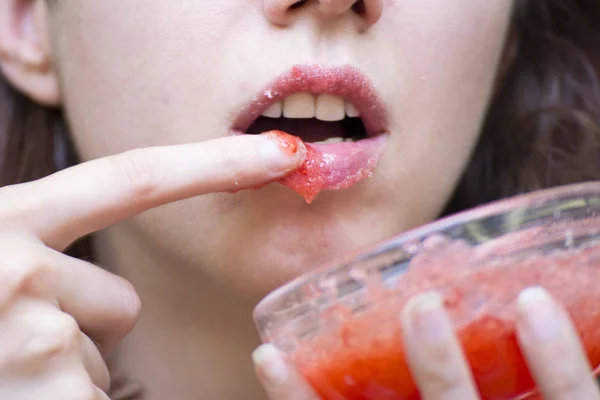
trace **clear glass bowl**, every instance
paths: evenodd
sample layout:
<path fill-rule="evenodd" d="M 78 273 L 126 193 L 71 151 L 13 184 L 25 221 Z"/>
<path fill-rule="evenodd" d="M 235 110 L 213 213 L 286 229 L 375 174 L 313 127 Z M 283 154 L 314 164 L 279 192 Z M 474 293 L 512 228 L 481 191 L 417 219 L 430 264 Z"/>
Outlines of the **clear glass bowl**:
<path fill-rule="evenodd" d="M 325 400 L 362 399 L 420 399 L 403 359 L 401 331 L 395 318 L 407 299 L 420 291 L 434 289 L 442 294 L 475 375 L 483 399 L 507 399 L 526 398 L 535 392 L 535 386 L 521 357 L 514 334 L 514 301 L 518 293 L 527 286 L 543 285 L 567 307 L 579 331 L 593 366 L 600 365 L 600 250 L 600 183 L 588 183 L 541 191 L 498 202 L 444 219 L 385 241 L 336 265 L 321 268 L 298 278 L 267 296 L 255 309 L 254 318 L 263 341 L 273 343 L 285 351 L 303 374 Z"/>

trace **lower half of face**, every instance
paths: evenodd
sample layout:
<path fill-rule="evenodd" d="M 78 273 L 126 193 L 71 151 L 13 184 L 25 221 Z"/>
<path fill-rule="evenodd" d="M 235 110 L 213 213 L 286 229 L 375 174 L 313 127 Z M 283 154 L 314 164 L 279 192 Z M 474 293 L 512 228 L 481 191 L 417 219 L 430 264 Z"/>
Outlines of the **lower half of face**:
<path fill-rule="evenodd" d="M 513 0 L 448 2 L 444 0 L 383 1 L 383 15 L 365 31 L 357 28 L 356 15 L 349 13 L 330 20 L 320 17 L 314 9 L 300 7 L 285 26 L 275 26 L 265 12 L 263 1 L 183 2 L 106 0 L 101 2 L 67 2 L 53 14 L 55 59 L 61 77 L 66 109 L 79 150 L 88 160 L 138 147 L 195 142 L 226 136 L 255 98 L 259 99 L 275 80 L 298 65 L 335 67 L 350 66 L 364 75 L 383 105 L 388 142 L 373 177 L 344 190 L 322 193 L 310 206 L 290 190 L 275 183 L 257 191 L 208 195 L 152 210 L 132 222 L 149 243 L 186 260 L 224 283 L 256 295 L 262 294 L 298 274 L 333 261 L 360 248 L 434 219 L 450 196 L 470 156 L 493 85 Z M 268 127 L 292 126 L 301 137 L 311 121 L 268 120 Z M 284 116 L 311 112 L 289 100 L 290 93 L 281 102 Z M 331 124 L 317 127 L 319 132 L 340 132 Z"/>

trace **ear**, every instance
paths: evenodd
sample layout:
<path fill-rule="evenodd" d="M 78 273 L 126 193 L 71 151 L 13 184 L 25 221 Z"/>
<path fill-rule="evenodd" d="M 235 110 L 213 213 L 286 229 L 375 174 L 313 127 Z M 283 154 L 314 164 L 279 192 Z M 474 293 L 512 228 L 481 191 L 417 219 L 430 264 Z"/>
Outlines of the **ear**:
<path fill-rule="evenodd" d="M 48 11 L 45 0 L 0 0 L 0 71 L 13 86 L 34 100 L 44 105 L 51 106 L 60 106 L 61 98 L 57 75 L 52 67 L 50 49 L 50 40 L 48 26 Z"/>

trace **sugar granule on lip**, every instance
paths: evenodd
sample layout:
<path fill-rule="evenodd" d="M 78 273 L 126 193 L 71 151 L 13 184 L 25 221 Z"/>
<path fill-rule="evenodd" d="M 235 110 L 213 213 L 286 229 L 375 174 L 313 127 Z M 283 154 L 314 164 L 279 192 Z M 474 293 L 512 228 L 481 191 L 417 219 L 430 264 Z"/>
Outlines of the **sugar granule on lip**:
<path fill-rule="evenodd" d="M 261 134 L 269 136 L 280 143 L 287 143 L 287 148 L 294 148 L 302 146 L 306 147 L 306 156 L 302 166 L 277 181 L 301 195 L 309 205 L 322 190 L 338 190 L 347 188 L 372 175 L 383 149 L 386 138 L 382 136 L 358 142 L 327 144 L 318 145 L 305 143 L 298 137 L 290 135 L 282 131 L 273 130 Z"/>
<path fill-rule="evenodd" d="M 341 97 L 350 102 L 356 107 L 364 124 L 365 129 L 369 136 L 374 136 L 386 130 L 386 116 L 385 105 L 378 95 L 375 87 L 368 77 L 357 69 L 349 65 L 335 66 L 311 65 L 296 65 L 266 87 L 253 100 L 242 114 L 237 119 L 233 125 L 235 130 L 245 132 L 267 108 L 275 102 L 280 101 L 295 93 L 329 94 L 333 96 Z"/>

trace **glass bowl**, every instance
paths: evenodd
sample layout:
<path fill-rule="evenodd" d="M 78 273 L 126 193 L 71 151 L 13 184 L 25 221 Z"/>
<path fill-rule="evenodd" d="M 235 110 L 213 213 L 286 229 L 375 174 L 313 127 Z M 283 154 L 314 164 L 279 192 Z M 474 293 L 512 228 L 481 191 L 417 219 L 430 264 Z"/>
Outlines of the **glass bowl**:
<path fill-rule="evenodd" d="M 427 290 L 436 290 L 441 293 L 472 370 L 483 400 L 522 399 L 535 396 L 535 385 L 520 353 L 514 331 L 515 301 L 519 292 L 529 286 L 543 286 L 567 308 L 577 328 L 593 368 L 600 366 L 600 198 L 600 183 L 585 183 L 536 192 L 501 201 L 452 216 L 392 238 L 334 265 L 315 270 L 298 278 L 268 295 L 255 307 L 254 318 L 263 342 L 273 343 L 282 349 L 324 400 L 400 400 L 420 398 L 405 361 L 398 316 L 405 302 L 415 294 Z"/>

